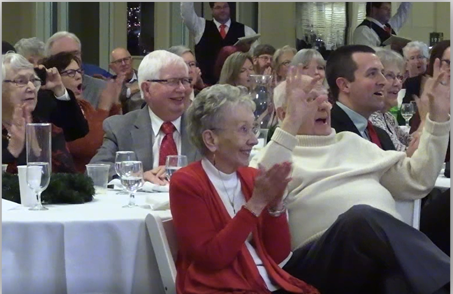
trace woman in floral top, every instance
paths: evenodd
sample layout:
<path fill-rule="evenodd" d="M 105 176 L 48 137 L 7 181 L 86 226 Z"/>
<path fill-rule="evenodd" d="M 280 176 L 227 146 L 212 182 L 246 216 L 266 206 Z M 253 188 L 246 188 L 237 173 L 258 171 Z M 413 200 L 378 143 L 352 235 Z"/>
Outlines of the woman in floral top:
<path fill-rule="evenodd" d="M 402 87 L 404 68 L 405 70 L 405 62 L 401 55 L 389 49 L 378 49 L 375 54 L 379 57 L 384 68 L 384 76 L 386 77 L 388 84 L 386 87 L 385 100 L 385 105 L 383 110 L 376 112 L 371 115 L 370 120 L 373 124 L 385 130 L 389 135 L 397 151 L 406 151 L 407 155 L 411 156 L 418 146 L 419 135 L 419 131 L 422 127 L 422 123 L 418 131 L 412 134 L 404 130 L 399 126 L 395 117 L 388 111 L 393 107 L 397 105 L 397 101 L 398 93 Z"/>

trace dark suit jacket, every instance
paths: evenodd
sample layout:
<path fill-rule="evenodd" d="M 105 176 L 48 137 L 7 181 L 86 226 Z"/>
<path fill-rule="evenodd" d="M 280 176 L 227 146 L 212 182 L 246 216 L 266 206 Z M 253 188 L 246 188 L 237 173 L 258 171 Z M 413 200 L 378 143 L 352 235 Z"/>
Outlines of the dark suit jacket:
<path fill-rule="evenodd" d="M 49 122 L 63 129 L 65 140 L 68 142 L 84 137 L 89 131 L 88 123 L 84 116 L 78 103 L 72 91 L 67 89 L 70 99 L 69 101 L 63 101 L 56 99 L 52 91 L 48 90 L 40 90 L 38 93 L 38 98 L 36 107 L 32 114 L 35 117 L 39 117 L 42 121 Z"/>
<path fill-rule="evenodd" d="M 134 94 L 133 94 L 129 97 L 127 97 L 127 90 L 126 83 L 129 81 L 125 81 L 122 87 L 119 99 L 121 103 L 122 107 L 123 114 L 125 114 L 131 111 L 135 110 L 140 109 L 144 101 L 141 96 L 141 95 L 140 91 Z M 118 75 L 114 75 L 111 79 L 116 79 Z M 134 70 L 135 76 L 136 74 L 138 78 L 138 74 L 136 70 Z M 138 83 L 138 81 L 135 82 Z"/>
<path fill-rule="evenodd" d="M 151 120 L 149 115 L 148 106 L 144 108 L 130 112 L 124 115 L 118 115 L 112 116 L 104 120 L 103 124 L 103 128 L 105 132 L 103 143 L 95 156 L 91 159 L 90 163 L 107 163 L 111 165 L 109 176 L 110 179 L 115 175 L 114 166 L 116 151 L 134 151 L 137 157 L 137 160 L 142 161 L 144 172 L 153 169 L 153 152 L 152 148 L 155 136 L 151 124 Z M 201 155 L 195 147 L 191 144 L 189 136 L 186 130 L 186 124 L 185 114 L 181 118 L 181 154 L 187 156 L 188 163 L 201 159 Z"/>
<path fill-rule="evenodd" d="M 355 133 L 360 136 L 362 136 L 348 115 L 335 103 L 331 110 L 331 125 L 336 131 L 336 133 L 341 133 L 339 132 L 347 131 Z M 374 126 L 375 129 L 381 143 L 383 150 L 396 150 L 394 145 L 386 131 L 376 126 Z"/>

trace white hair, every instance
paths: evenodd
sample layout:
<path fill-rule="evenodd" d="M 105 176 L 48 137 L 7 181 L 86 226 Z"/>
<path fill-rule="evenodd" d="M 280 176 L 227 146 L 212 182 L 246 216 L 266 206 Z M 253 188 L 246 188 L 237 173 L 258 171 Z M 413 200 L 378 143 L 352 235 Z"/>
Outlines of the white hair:
<path fill-rule="evenodd" d="M 302 65 L 306 66 L 314 59 L 319 64 L 325 67 L 326 63 L 326 62 L 323 57 L 317 50 L 313 49 L 300 49 L 295 55 L 292 60 L 290 64 L 292 66 L 296 66 L 301 63 Z"/>
<path fill-rule="evenodd" d="M 82 47 L 80 40 L 75 34 L 65 31 L 59 31 L 52 35 L 47 41 L 45 45 L 45 53 L 46 57 L 50 57 L 52 55 L 51 52 L 52 47 L 55 42 L 60 39 L 65 38 L 70 38 L 74 40 L 75 42 L 79 44 L 80 52 Z"/>
<path fill-rule="evenodd" d="M 401 72 L 404 72 L 404 67 L 405 69 L 406 62 L 400 54 L 395 51 L 381 47 L 377 49 L 376 50 L 376 54 L 379 58 L 381 62 L 384 67 L 385 68 L 392 65 L 396 65 Z"/>
<path fill-rule="evenodd" d="M 185 46 L 181 45 L 175 45 L 177 46 L 173 46 L 166 50 L 168 51 L 182 57 L 183 54 L 188 53 L 192 53 L 190 54 L 194 55 L 192 51 L 192 50 Z"/>
<path fill-rule="evenodd" d="M 144 81 L 152 79 L 161 79 L 161 71 L 165 68 L 170 65 L 183 66 L 185 69 L 187 77 L 188 75 L 188 68 L 182 57 L 168 51 L 164 50 L 155 50 L 144 57 L 140 64 L 138 71 L 138 82 L 140 89 L 142 97 L 145 97 L 141 86 Z"/>
<path fill-rule="evenodd" d="M 2 56 L 2 76 L 1 80 L 3 83 L 3 81 L 8 73 L 12 71 L 17 71 L 25 69 L 29 69 L 33 70 L 34 68 L 33 64 L 32 64 L 23 56 L 17 53 L 7 53 Z"/>
<path fill-rule="evenodd" d="M 430 57 L 428 48 L 427 44 L 424 43 L 420 41 L 411 41 L 413 42 L 409 42 L 403 49 L 403 54 L 406 59 L 408 59 L 408 55 L 410 50 L 416 49 L 420 51 L 423 56 L 428 59 Z"/>
<path fill-rule="evenodd" d="M 14 46 L 15 49 L 18 54 L 20 54 L 25 57 L 30 56 L 44 56 L 44 52 L 45 46 L 44 42 L 37 38 L 38 37 L 33 37 L 31 38 L 23 38 L 18 41 Z"/>

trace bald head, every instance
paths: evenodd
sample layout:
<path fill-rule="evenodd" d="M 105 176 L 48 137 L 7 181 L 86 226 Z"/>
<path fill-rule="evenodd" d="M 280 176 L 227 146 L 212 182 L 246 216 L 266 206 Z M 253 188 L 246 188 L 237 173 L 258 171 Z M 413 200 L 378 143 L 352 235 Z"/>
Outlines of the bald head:
<path fill-rule="evenodd" d="M 110 59 L 110 67 L 117 75 L 122 74 L 124 74 L 128 80 L 132 78 L 133 76 L 132 59 L 130 54 L 128 50 L 124 48 L 118 47 L 112 51 Z"/>

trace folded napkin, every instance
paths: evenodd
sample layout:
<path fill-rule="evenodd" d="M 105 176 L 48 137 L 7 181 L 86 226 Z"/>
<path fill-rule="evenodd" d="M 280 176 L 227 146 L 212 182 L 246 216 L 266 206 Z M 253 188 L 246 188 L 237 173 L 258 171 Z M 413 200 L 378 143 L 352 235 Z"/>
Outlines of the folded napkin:
<path fill-rule="evenodd" d="M 139 191 L 154 192 L 169 192 L 169 185 L 162 186 L 145 181 L 145 182 L 142 188 L 139 189 Z M 121 183 L 120 179 L 113 179 L 107 184 L 110 185 L 114 185 L 114 188 L 117 189 L 122 189 Z"/>
<path fill-rule="evenodd" d="M 154 210 L 167 210 L 170 208 L 169 205 L 169 194 L 167 193 L 154 193 L 156 194 L 148 195 L 146 199 L 146 203 L 151 205 L 151 209 Z"/>

